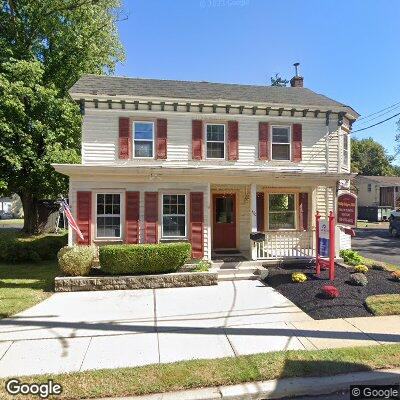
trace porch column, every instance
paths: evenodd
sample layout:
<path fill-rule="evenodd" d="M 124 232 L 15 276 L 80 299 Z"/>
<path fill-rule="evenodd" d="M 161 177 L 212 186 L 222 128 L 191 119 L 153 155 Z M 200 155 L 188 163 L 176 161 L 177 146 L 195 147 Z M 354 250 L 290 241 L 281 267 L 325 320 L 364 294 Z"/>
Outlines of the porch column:
<path fill-rule="evenodd" d="M 250 185 L 250 216 L 251 232 L 256 232 L 257 230 L 257 190 L 256 183 L 255 185 L 254 183 Z M 257 260 L 257 247 L 256 243 L 250 240 L 250 251 L 252 260 Z"/>
<path fill-rule="evenodd" d="M 207 189 L 205 193 L 205 200 L 204 204 L 205 210 L 204 216 L 205 214 L 205 228 L 207 231 L 207 261 L 211 262 L 212 248 L 211 242 L 212 234 L 212 230 L 211 225 L 213 220 L 212 217 L 211 191 L 211 184 L 207 182 Z"/>

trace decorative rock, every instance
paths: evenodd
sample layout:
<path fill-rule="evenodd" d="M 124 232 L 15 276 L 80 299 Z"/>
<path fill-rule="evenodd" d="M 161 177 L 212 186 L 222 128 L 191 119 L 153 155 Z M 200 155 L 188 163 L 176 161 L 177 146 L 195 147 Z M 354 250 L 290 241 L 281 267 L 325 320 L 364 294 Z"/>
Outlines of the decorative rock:
<path fill-rule="evenodd" d="M 366 276 L 362 273 L 353 273 L 350 277 L 350 281 L 353 285 L 360 286 L 365 286 L 368 284 L 368 280 Z"/>
<path fill-rule="evenodd" d="M 86 277 L 55 277 L 55 292 L 62 292 L 85 291 L 110 290 L 154 289 L 159 288 L 185 287 L 217 285 L 218 277 L 217 273 L 203 272 L 184 272 L 182 273 L 177 273 L 153 275 L 123 276 Z"/>
<path fill-rule="evenodd" d="M 266 280 L 269 274 L 269 270 L 266 268 L 264 268 L 259 270 L 260 279 L 264 281 L 265 280 Z"/>

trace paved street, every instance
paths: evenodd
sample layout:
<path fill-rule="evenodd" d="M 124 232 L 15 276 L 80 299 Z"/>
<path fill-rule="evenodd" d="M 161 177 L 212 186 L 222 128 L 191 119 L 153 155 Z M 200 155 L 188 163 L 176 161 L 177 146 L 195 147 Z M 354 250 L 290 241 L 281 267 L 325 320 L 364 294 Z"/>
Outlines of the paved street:
<path fill-rule="evenodd" d="M 238 281 L 234 282 L 221 282 L 218 286 L 148 290 L 58 293 L 34 307 L 9 319 L 0 320 L 0 376 L 18 376 L 30 374 L 71 372 L 90 369 L 123 367 L 198 358 L 214 358 L 288 349 L 310 349 L 377 344 L 388 342 L 400 342 L 400 316 L 377 318 L 372 325 L 370 318 L 361 318 L 314 321 L 291 302 L 273 289 L 265 286 L 260 281 Z"/>
<path fill-rule="evenodd" d="M 352 247 L 362 255 L 368 258 L 371 258 L 376 260 L 400 265 L 400 238 L 392 238 L 387 229 L 365 228 L 356 229 L 356 235 L 352 240 Z"/>

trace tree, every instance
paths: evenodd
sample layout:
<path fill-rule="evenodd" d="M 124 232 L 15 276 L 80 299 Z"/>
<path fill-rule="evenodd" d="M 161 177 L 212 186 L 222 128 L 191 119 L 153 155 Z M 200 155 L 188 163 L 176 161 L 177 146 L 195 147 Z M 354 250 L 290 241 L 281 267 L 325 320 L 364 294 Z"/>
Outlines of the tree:
<path fill-rule="evenodd" d="M 351 147 L 351 170 L 362 175 L 378 176 L 389 175 L 397 175 L 396 168 L 392 165 L 393 157 L 388 155 L 384 147 L 371 138 L 359 140 L 352 138 Z"/>
<path fill-rule="evenodd" d="M 112 73 L 117 62 L 123 60 L 124 54 L 117 33 L 116 22 L 121 14 L 119 0 L 2 0 L 0 12 L 0 133 L 2 138 L 0 142 L 0 193 L 6 195 L 14 192 L 20 195 L 23 205 L 25 220 L 23 231 L 30 234 L 39 232 L 38 203 L 40 199 L 53 199 L 67 192 L 67 179 L 54 171 L 50 163 L 79 163 L 81 117 L 78 107 L 68 95 L 68 90 L 83 73 Z"/>
<path fill-rule="evenodd" d="M 276 73 L 275 76 L 270 78 L 271 80 L 271 86 L 284 87 L 289 83 L 289 81 L 280 77 L 278 73 Z"/>

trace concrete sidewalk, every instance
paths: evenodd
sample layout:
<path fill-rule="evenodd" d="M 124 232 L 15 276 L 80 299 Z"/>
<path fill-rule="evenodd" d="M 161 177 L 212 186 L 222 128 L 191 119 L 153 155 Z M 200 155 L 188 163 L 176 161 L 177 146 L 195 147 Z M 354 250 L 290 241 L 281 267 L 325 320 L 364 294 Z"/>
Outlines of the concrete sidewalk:
<path fill-rule="evenodd" d="M 49 373 L 53 374 L 93 369 L 127 367 L 200 358 L 215 358 L 290 349 L 318 349 L 349 346 L 376 345 L 387 343 L 400 343 L 400 316 L 343 319 L 315 321 L 278 292 L 258 281 L 238 281 L 234 282 L 222 282 L 217 286 L 168 289 L 98 292 L 59 293 L 30 309 L 12 318 L 0 321 L 0 377 Z"/>

